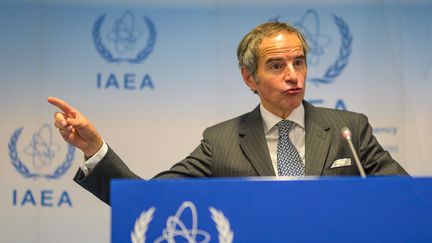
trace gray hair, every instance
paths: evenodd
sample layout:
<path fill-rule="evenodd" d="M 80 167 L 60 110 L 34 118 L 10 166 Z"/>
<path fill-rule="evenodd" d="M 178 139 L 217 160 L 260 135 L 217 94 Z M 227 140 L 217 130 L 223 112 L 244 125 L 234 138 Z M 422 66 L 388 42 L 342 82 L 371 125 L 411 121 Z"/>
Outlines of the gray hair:
<path fill-rule="evenodd" d="M 274 36 L 282 32 L 293 33 L 297 34 L 302 44 L 305 58 L 309 50 L 309 47 L 303 34 L 296 28 L 288 23 L 280 22 L 274 21 L 276 22 L 268 22 L 257 26 L 248 33 L 240 42 L 237 49 L 237 54 L 239 66 L 240 68 L 245 67 L 249 73 L 254 77 L 255 83 L 259 81 L 256 75 L 257 70 L 258 54 L 258 48 L 260 44 L 264 38 Z"/>

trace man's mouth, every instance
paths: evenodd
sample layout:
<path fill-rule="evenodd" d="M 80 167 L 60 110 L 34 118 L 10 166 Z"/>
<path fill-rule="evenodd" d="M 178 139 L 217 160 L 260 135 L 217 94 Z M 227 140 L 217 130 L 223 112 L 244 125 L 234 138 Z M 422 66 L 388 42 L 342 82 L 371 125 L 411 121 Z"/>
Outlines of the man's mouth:
<path fill-rule="evenodd" d="M 284 91 L 286 92 L 283 93 L 288 94 L 298 94 L 302 92 L 303 90 L 303 89 L 299 87 L 294 87 L 296 88 L 290 88 Z"/>

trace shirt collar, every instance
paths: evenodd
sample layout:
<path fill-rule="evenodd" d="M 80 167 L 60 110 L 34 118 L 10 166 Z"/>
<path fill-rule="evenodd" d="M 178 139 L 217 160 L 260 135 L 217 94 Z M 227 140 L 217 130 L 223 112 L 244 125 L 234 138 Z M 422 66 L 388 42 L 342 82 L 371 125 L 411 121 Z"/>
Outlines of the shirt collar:
<path fill-rule="evenodd" d="M 269 111 L 260 103 L 260 110 L 263 121 L 263 126 L 265 134 L 266 134 L 277 124 L 283 119 L 275 115 Z M 298 107 L 294 109 L 291 113 L 286 119 L 286 120 L 290 120 L 292 121 L 304 129 L 305 125 L 304 127 L 305 113 L 303 103 L 301 103 Z"/>

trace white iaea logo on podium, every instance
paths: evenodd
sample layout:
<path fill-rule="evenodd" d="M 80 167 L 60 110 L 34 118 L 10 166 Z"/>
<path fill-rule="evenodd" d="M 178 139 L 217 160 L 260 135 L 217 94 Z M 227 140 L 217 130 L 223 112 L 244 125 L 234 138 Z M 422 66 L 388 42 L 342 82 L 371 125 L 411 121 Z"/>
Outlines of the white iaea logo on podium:
<path fill-rule="evenodd" d="M 167 217 L 166 228 L 162 230 L 162 235 L 155 239 L 155 243 L 163 242 L 176 243 L 175 238 L 181 238 L 182 242 L 186 241 L 190 243 L 200 242 L 205 243 L 209 242 L 211 238 L 210 234 L 203 230 L 198 229 L 198 217 L 195 205 L 189 201 L 184 201 L 178 209 L 175 215 Z M 216 228 L 218 232 L 218 238 L 220 243 L 232 243 L 234 236 L 233 231 L 231 230 L 229 221 L 222 212 L 212 207 L 209 207 L 209 211 L 212 219 L 215 223 Z M 153 218 L 153 215 L 156 210 L 153 206 L 147 210 L 144 210 L 135 222 L 134 228 L 131 234 L 131 239 L 132 243 L 143 243 L 147 240 L 145 235 L 149 224 Z M 190 226 L 186 225 L 181 219 L 181 215 L 186 209 L 190 210 L 192 221 Z"/>

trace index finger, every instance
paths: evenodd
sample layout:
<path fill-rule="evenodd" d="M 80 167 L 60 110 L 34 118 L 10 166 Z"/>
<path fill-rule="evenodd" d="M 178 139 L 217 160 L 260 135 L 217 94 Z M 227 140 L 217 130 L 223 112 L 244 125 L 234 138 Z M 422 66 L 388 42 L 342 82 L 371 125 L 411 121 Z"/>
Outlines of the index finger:
<path fill-rule="evenodd" d="M 67 103 L 64 101 L 58 98 L 52 97 L 48 97 L 47 101 L 61 110 L 66 114 L 73 113 L 75 113 L 75 109 Z"/>

